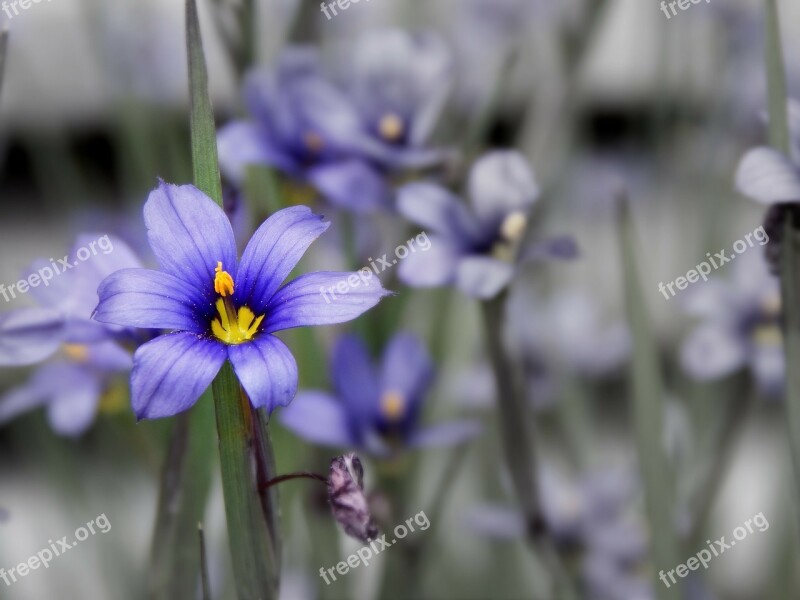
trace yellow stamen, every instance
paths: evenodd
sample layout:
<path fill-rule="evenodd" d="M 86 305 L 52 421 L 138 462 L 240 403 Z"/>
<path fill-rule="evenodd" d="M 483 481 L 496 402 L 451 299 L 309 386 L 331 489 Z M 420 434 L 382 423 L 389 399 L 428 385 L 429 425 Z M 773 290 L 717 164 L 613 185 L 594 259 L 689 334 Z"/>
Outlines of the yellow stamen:
<path fill-rule="evenodd" d="M 519 241 L 525 233 L 528 222 L 527 216 L 522 211 L 517 211 L 508 215 L 503 221 L 501 225 L 500 232 L 503 238 L 508 241 L 514 243 Z"/>
<path fill-rule="evenodd" d="M 765 315 L 771 317 L 778 317 L 781 313 L 782 307 L 780 294 L 776 292 L 765 299 L 762 304 L 762 310 Z"/>
<path fill-rule="evenodd" d="M 224 297 L 234 294 L 234 283 L 230 274 L 222 269 L 222 262 L 218 260 L 215 270 L 214 288 L 216 293 L 223 297 Z"/>
<path fill-rule="evenodd" d="M 212 332 L 215 337 L 226 344 L 236 345 L 250 340 L 256 335 L 265 315 L 256 317 L 252 310 L 245 306 L 238 309 L 238 313 L 221 298 L 215 304 L 218 315 L 211 323 Z"/>
<path fill-rule="evenodd" d="M 776 324 L 758 326 L 754 331 L 753 336 L 756 344 L 763 346 L 774 346 L 782 344 L 782 333 L 780 329 Z"/>
<path fill-rule="evenodd" d="M 528 225 L 528 219 L 524 212 L 520 211 L 515 211 L 506 216 L 502 222 L 499 229 L 500 238 L 493 246 L 491 253 L 494 258 L 508 262 L 514 262 L 516 258 Z"/>
<path fill-rule="evenodd" d="M 70 359 L 76 362 L 83 363 L 87 361 L 89 357 L 88 347 L 86 345 L 76 344 L 65 344 L 62 349 L 65 355 Z"/>
<path fill-rule="evenodd" d="M 307 149 L 313 153 L 319 153 L 323 149 L 324 145 L 324 141 L 322 137 L 317 133 L 313 131 L 307 131 L 303 136 L 303 143 L 306 145 Z"/>
<path fill-rule="evenodd" d="M 390 421 L 396 422 L 400 420 L 404 415 L 406 407 L 406 402 L 404 396 L 400 393 L 393 390 L 389 390 L 382 395 L 381 402 L 381 410 L 384 416 Z"/>
<path fill-rule="evenodd" d="M 404 124 L 402 119 L 394 113 L 388 113 L 381 118 L 378 125 L 378 130 L 381 136 L 387 141 L 394 142 L 400 140 L 404 133 Z"/>

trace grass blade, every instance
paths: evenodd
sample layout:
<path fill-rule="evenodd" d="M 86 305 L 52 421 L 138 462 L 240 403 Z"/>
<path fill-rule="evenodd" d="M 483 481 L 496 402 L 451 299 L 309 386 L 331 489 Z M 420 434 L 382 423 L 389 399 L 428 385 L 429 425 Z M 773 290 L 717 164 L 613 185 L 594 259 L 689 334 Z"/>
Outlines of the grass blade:
<path fill-rule="evenodd" d="M 266 468 L 269 475 L 273 459 L 271 447 L 263 436 L 255 436 L 258 418 L 242 390 L 230 364 L 226 362 L 212 384 L 218 436 L 224 499 L 233 569 L 237 592 L 241 600 L 265 599 L 277 596 L 279 573 L 276 539 L 279 534 L 276 520 L 268 519 L 256 484 Z M 186 22 L 190 93 L 190 123 L 193 169 L 195 185 L 222 206 L 222 194 L 217 151 L 214 116 L 208 93 L 208 79 L 196 4 L 195 0 L 186 0 Z M 274 494 L 266 494 L 266 498 L 275 498 Z"/>
<path fill-rule="evenodd" d="M 641 476 L 644 483 L 646 511 L 650 527 L 650 536 L 656 576 L 654 585 L 659 600 L 673 599 L 680 597 L 680 586 L 672 583 L 669 587 L 658 580 L 657 575 L 661 570 L 669 571 L 677 564 L 677 545 L 673 507 L 674 503 L 673 479 L 662 443 L 663 437 L 663 414 L 664 392 L 655 339 L 651 330 L 644 298 L 639 281 L 636 260 L 636 243 L 627 202 L 624 198 L 619 205 L 619 219 L 621 251 L 624 274 L 626 305 L 633 337 L 632 370 L 633 397 L 632 402 L 632 420 L 635 426 L 636 440 Z"/>
<path fill-rule="evenodd" d="M 195 549 L 195 529 L 197 522 L 203 519 L 211 483 L 211 468 L 214 462 L 213 451 L 213 422 L 210 393 L 206 393 L 191 410 L 176 417 L 167 458 L 163 471 L 155 529 L 152 541 L 150 579 L 150 593 L 152 598 L 167 600 L 179 597 L 188 590 L 196 590 L 198 579 L 198 565 Z"/>

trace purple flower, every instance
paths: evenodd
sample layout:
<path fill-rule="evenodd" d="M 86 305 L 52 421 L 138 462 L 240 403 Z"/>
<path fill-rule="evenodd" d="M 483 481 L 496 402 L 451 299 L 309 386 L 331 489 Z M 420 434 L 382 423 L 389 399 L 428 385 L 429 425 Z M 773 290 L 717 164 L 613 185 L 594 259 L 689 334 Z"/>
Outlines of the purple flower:
<path fill-rule="evenodd" d="M 743 194 L 765 205 L 794 204 L 800 202 L 800 103 L 794 100 L 790 100 L 787 107 L 791 137 L 791 150 L 788 156 L 777 150 L 763 146 L 754 148 L 747 152 L 740 162 L 735 178 L 736 187 Z"/>
<path fill-rule="evenodd" d="M 292 405 L 280 413 L 281 423 L 308 441 L 329 446 L 360 448 L 379 456 L 386 456 L 402 448 L 444 446 L 459 443 L 475 435 L 478 431 L 477 423 L 466 421 L 453 421 L 422 429 L 419 422 L 422 402 L 433 378 L 433 365 L 425 349 L 412 334 L 400 333 L 391 340 L 377 370 L 362 341 L 353 336 L 343 336 L 333 350 L 331 372 L 335 395 L 316 390 L 300 393 Z"/>
<path fill-rule="evenodd" d="M 243 181 L 247 164 L 269 165 L 297 181 L 311 185 L 335 206 L 358 212 L 365 212 L 388 206 L 390 199 L 389 190 L 382 174 L 363 155 L 382 151 L 382 147 L 364 130 L 361 118 L 351 100 L 321 75 L 316 55 L 311 50 L 297 48 L 284 53 L 274 72 L 254 71 L 247 76 L 243 94 L 252 119 L 233 122 L 222 129 L 218 137 L 220 164 L 223 173 L 239 186 Z"/>
<path fill-rule="evenodd" d="M 376 142 L 375 147 L 367 148 L 369 157 L 382 167 L 390 170 L 416 168 L 427 168 L 443 161 L 448 154 L 442 150 L 428 148 L 426 144 L 437 122 L 451 89 L 453 64 L 449 50 L 440 36 L 430 33 L 410 33 L 400 30 L 379 30 L 364 34 L 349 52 L 348 57 L 352 63 L 346 78 L 346 87 L 356 106 L 365 130 Z"/>
<path fill-rule="evenodd" d="M 636 492 L 635 479 L 627 469 L 598 468 L 583 473 L 576 483 L 551 470 L 543 470 L 540 484 L 540 500 L 547 532 L 559 550 L 566 554 L 576 550 L 581 551 L 581 574 L 588 598 L 606 599 L 652 598 L 652 589 L 641 572 L 648 555 L 646 534 L 635 515 L 629 511 Z M 468 516 L 470 527 L 478 533 L 494 539 L 510 540 L 523 538 L 526 530 L 524 516 L 517 509 L 494 505 L 485 505 L 474 508 Z"/>
<path fill-rule="evenodd" d="M 91 320 L 92 309 L 97 303 L 97 287 L 106 276 L 121 268 L 138 267 L 140 263 L 136 256 L 121 240 L 108 236 L 84 234 L 78 236 L 71 252 L 62 259 L 41 259 L 34 262 L 25 274 L 25 279 L 38 284 L 30 287 L 28 293 L 37 303 L 38 307 L 15 310 L 0 315 L 0 366 L 22 366 L 36 364 L 50 357 L 64 344 L 84 344 L 105 341 L 122 332 L 119 327 L 109 327 Z M 12 291 L 1 286 L 0 293 L 9 299 Z M 85 250 L 91 254 L 84 259 Z M 98 249 L 100 241 L 105 249 Z M 81 250 L 81 260 L 77 257 Z"/>
<path fill-rule="evenodd" d="M 527 248 L 523 247 L 531 211 L 539 194 L 539 188 L 523 156 L 515 151 L 491 152 L 473 166 L 469 179 L 470 210 L 454 195 L 437 185 L 429 183 L 412 183 L 399 190 L 398 209 L 405 217 L 430 231 L 431 247 L 429 251 L 408 256 L 399 266 L 399 277 L 407 284 L 416 287 L 428 287 L 454 284 L 467 295 L 483 299 L 494 297 L 511 282 L 519 264 L 532 260 L 549 257 L 570 258 L 577 254 L 574 242 L 567 238 L 552 239 Z"/>
<path fill-rule="evenodd" d="M 72 251 L 62 260 L 36 260 L 26 273 L 26 279 L 33 281 L 31 274 L 39 276 L 39 283 L 28 291 L 40 306 L 8 312 L 0 316 L 0 366 L 21 366 L 34 364 L 51 359 L 34 371 L 28 382 L 0 396 L 0 425 L 38 407 L 46 406 L 50 424 L 58 434 L 74 436 L 83 433 L 93 422 L 103 393 L 107 391 L 114 378 L 130 370 L 132 356 L 116 343 L 131 340 L 130 332 L 115 326 L 106 326 L 91 320 L 91 312 L 97 301 L 97 287 L 104 278 L 118 269 L 140 266 L 140 262 L 127 245 L 117 238 L 95 234 L 78 235 Z"/>
<path fill-rule="evenodd" d="M 740 256 L 734 266 L 733 279 L 728 282 L 717 279 L 711 280 L 695 290 L 687 297 L 686 308 L 689 313 L 703 319 L 684 341 L 681 350 L 681 360 L 684 370 L 696 379 L 711 380 L 722 378 L 744 367 L 749 367 L 760 389 L 770 395 L 777 395 L 782 391 L 785 365 L 782 343 L 781 322 L 782 314 L 779 283 L 769 272 L 762 258 L 756 254 Z"/>
<path fill-rule="evenodd" d="M 139 419 L 170 416 L 190 408 L 218 373 L 226 359 L 230 361 L 253 406 L 271 409 L 290 403 L 297 389 L 297 367 L 290 350 L 272 333 L 300 326 L 335 324 L 351 320 L 377 304 L 387 293 L 375 279 L 331 304 L 325 302 L 318 291 L 349 277 L 349 273 L 320 272 L 303 275 L 282 285 L 310 244 L 330 226 L 306 207 L 298 206 L 278 211 L 260 226 L 237 261 L 236 244 L 230 222 L 221 208 L 194 186 L 176 186 L 162 183 L 151 194 L 143 209 L 150 243 L 162 270 L 126 269 L 107 277 L 99 288 L 100 301 L 93 317 L 101 322 L 140 328 L 173 330 L 141 346 L 135 354 L 131 383 L 133 409 Z"/>
<path fill-rule="evenodd" d="M 6 423 L 24 413 L 42 406 L 46 408 L 49 424 L 56 433 L 67 436 L 79 436 L 92 425 L 101 403 L 101 399 L 112 385 L 114 379 L 129 372 L 132 364 L 130 353 L 111 341 L 81 345 L 64 345 L 61 355 L 35 370 L 28 382 L 9 391 L 0 398 L 0 424 Z"/>
<path fill-rule="evenodd" d="M 770 267 L 776 274 L 779 270 L 781 242 L 786 219 L 791 218 L 797 222 L 800 199 L 800 103 L 790 98 L 787 106 L 790 134 L 790 149 L 788 155 L 770 147 L 763 146 L 754 148 L 747 152 L 740 162 L 735 177 L 735 184 L 739 192 L 769 207 L 763 222 L 769 242 L 765 250 Z"/>

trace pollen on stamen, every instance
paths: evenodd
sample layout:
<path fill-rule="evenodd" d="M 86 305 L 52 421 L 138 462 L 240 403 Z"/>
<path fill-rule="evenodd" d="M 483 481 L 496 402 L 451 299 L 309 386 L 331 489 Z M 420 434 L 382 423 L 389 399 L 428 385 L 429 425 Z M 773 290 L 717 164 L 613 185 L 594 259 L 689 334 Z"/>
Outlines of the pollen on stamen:
<path fill-rule="evenodd" d="M 517 242 L 524 234 L 528 224 L 527 216 L 522 211 L 517 211 L 508 215 L 504 220 L 501 225 L 500 233 L 504 239 L 510 242 Z"/>
<path fill-rule="evenodd" d="M 234 294 L 234 283 L 232 277 L 228 272 L 223 270 L 223 266 L 221 261 L 218 261 L 215 270 L 214 289 L 216 293 L 223 297 Z"/>
<path fill-rule="evenodd" d="M 389 142 L 396 142 L 404 135 L 404 124 L 402 118 L 393 113 L 388 113 L 381 118 L 378 127 L 380 135 Z"/>
<path fill-rule="evenodd" d="M 381 410 L 384 416 L 390 421 L 398 421 L 404 416 L 406 403 L 404 396 L 400 393 L 394 390 L 389 390 L 382 395 L 381 402 Z"/>

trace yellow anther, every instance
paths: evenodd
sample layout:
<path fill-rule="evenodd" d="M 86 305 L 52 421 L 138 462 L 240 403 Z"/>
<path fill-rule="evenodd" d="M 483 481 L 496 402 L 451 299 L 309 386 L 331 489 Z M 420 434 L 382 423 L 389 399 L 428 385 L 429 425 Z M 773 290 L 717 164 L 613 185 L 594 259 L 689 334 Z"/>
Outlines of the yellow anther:
<path fill-rule="evenodd" d="M 211 323 L 212 332 L 215 337 L 226 344 L 236 345 L 250 340 L 256 335 L 261 324 L 264 319 L 264 315 L 256 317 L 252 310 L 245 306 L 240 308 L 237 313 L 226 305 L 226 301 L 221 298 L 217 300 L 216 307 L 218 315 Z"/>
<path fill-rule="evenodd" d="M 390 142 L 395 142 L 401 139 L 404 133 L 404 124 L 402 119 L 396 113 L 388 113 L 381 118 L 378 125 L 379 134 L 386 140 Z"/>
<path fill-rule="evenodd" d="M 309 151 L 313 153 L 318 153 L 323 149 L 324 145 L 324 141 L 322 137 L 317 133 L 313 131 L 307 131 L 303 136 L 303 142 Z"/>
<path fill-rule="evenodd" d="M 86 345 L 78 344 L 66 344 L 61 348 L 66 356 L 73 361 L 81 363 L 86 362 L 89 357 L 88 347 Z"/>
<path fill-rule="evenodd" d="M 218 261 L 215 271 L 214 288 L 216 293 L 223 297 L 234 294 L 234 283 L 230 274 L 222 269 L 222 262 Z"/>
<path fill-rule="evenodd" d="M 783 336 L 779 326 L 772 324 L 759 326 L 754 330 L 753 335 L 754 341 L 761 346 L 776 346 L 782 344 Z"/>
<path fill-rule="evenodd" d="M 513 243 L 519 241 L 525 233 L 528 223 L 527 217 L 522 211 L 517 211 L 508 215 L 502 222 L 500 230 L 501 236 L 506 240 Z"/>
<path fill-rule="evenodd" d="M 393 390 L 385 391 L 381 398 L 381 410 L 384 416 L 390 421 L 396 422 L 400 420 L 404 415 L 406 408 L 406 402 L 404 396 L 400 393 Z"/>
<path fill-rule="evenodd" d="M 776 317 L 781 314 L 782 306 L 780 294 L 777 292 L 770 294 L 762 303 L 761 307 L 764 314 L 771 317 Z"/>

